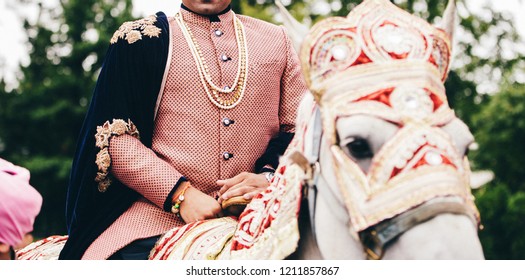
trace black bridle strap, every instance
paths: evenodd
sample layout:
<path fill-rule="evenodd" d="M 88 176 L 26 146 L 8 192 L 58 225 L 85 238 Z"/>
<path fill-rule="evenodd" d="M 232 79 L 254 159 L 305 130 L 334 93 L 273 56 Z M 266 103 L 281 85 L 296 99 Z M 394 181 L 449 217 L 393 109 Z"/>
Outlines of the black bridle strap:
<path fill-rule="evenodd" d="M 458 197 L 437 197 L 415 208 L 401 214 L 391 219 L 382 222 L 359 233 L 360 238 L 369 259 L 381 259 L 384 253 L 385 247 L 396 238 L 413 227 L 430 219 L 440 214 L 448 213 L 455 214 L 463 214 L 468 215 L 467 211 L 462 201 L 458 201 Z"/>
<path fill-rule="evenodd" d="M 312 137 L 312 148 L 309 155 L 308 159 L 312 169 L 312 178 L 308 182 L 306 187 L 308 188 L 308 198 L 309 212 L 312 232 L 315 243 L 317 244 L 316 236 L 315 217 L 317 201 L 317 183 L 319 179 L 320 175 L 320 165 L 318 164 L 320 151 L 322 132 L 322 128 L 321 113 L 318 105 L 314 112 L 313 136 Z"/>
<path fill-rule="evenodd" d="M 308 155 L 308 159 L 312 172 L 311 177 L 306 183 L 306 187 L 308 191 L 306 196 L 308 199 L 309 212 L 312 232 L 314 241 L 318 249 L 317 242 L 316 226 L 315 217 L 318 198 L 318 185 L 320 181 L 324 182 L 324 185 L 327 185 L 321 171 L 321 166 L 319 162 L 323 130 L 322 129 L 322 125 L 321 112 L 318 106 L 314 112 L 314 117 L 311 152 Z M 328 203 L 337 202 L 336 194 L 335 194 L 329 189 L 322 193 L 326 196 L 325 198 Z M 339 217 L 337 218 L 341 220 L 343 218 Z"/>
<path fill-rule="evenodd" d="M 322 123 L 321 114 L 319 106 L 317 106 L 314 112 L 314 122 L 313 127 L 312 144 L 312 148 L 309 159 L 311 165 L 319 161 L 321 142 L 322 132 Z"/>

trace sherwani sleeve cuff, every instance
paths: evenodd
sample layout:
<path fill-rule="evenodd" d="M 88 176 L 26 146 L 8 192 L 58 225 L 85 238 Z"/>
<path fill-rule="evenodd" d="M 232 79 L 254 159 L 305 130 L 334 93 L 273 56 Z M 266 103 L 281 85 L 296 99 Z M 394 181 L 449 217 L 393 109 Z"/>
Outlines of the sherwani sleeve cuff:
<path fill-rule="evenodd" d="M 273 172 L 277 167 L 279 163 L 279 158 L 283 155 L 294 136 L 294 133 L 281 132 L 276 138 L 271 139 L 264 154 L 256 161 L 255 166 L 255 171 L 259 173 L 268 172 Z M 265 170 L 269 168 L 271 170 Z"/>
<path fill-rule="evenodd" d="M 275 168 L 269 165 L 265 165 L 265 166 L 260 169 L 259 168 L 258 174 L 269 172 L 273 173 L 275 172 Z"/>
<path fill-rule="evenodd" d="M 137 192 L 160 208 L 166 210 L 165 204 L 173 194 L 177 186 L 186 179 L 171 165 L 157 156 L 155 152 L 141 143 L 138 139 L 126 134 L 121 136 L 112 137 L 109 146 L 109 151 L 111 159 L 111 175 L 130 188 Z"/>
<path fill-rule="evenodd" d="M 180 178 L 170 192 L 167 197 L 164 203 L 163 207 L 164 211 L 169 212 L 171 212 L 172 203 L 173 199 L 173 195 L 174 195 L 176 191 L 183 182 L 187 181 L 188 180 L 184 177 L 180 177 Z"/>

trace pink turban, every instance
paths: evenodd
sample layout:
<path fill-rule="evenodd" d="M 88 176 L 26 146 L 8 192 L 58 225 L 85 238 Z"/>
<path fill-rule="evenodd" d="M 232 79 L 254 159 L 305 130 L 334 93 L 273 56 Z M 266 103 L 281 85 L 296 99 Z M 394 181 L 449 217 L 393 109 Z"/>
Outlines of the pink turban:
<path fill-rule="evenodd" d="M 12 246 L 14 246 L 20 243 L 25 234 L 30 233 L 33 229 L 33 224 L 36 217 L 40 211 L 42 203 L 42 197 L 29 183 L 29 179 L 30 175 L 27 169 L 15 165 L 0 158 L 0 242 Z"/>

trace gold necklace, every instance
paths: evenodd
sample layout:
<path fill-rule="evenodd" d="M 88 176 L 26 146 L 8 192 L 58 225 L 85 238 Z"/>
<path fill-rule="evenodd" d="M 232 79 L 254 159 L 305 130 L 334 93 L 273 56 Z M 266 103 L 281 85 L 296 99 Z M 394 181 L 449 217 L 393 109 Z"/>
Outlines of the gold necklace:
<path fill-rule="evenodd" d="M 181 14 L 176 12 L 175 18 L 189 46 L 197 66 L 198 71 L 201 82 L 211 102 L 218 107 L 222 109 L 231 109 L 238 105 L 242 99 L 246 88 L 248 72 L 248 52 L 244 27 L 241 21 L 234 15 L 234 26 L 239 58 L 237 73 L 235 80 L 232 87 L 220 88 L 213 83 L 209 70 L 201 50 L 191 30 L 185 23 Z"/>

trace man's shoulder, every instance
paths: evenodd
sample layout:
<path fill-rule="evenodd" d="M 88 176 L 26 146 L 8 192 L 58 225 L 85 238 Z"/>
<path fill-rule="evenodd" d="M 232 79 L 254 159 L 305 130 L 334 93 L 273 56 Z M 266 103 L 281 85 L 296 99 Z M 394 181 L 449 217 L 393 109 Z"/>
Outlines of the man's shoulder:
<path fill-rule="evenodd" d="M 239 18 L 247 28 L 253 29 L 259 32 L 269 33 L 273 35 L 280 34 L 284 33 L 282 27 L 266 21 L 252 17 L 243 15 L 238 15 Z"/>
<path fill-rule="evenodd" d="M 161 38 L 162 34 L 166 34 L 170 31 L 168 29 L 169 27 L 166 16 L 163 12 L 159 12 L 154 15 L 152 15 L 139 19 L 132 21 L 124 22 L 114 33 L 110 41 L 111 44 L 115 44 L 120 42 L 124 42 L 130 45 L 142 41 L 149 41 Z"/>

